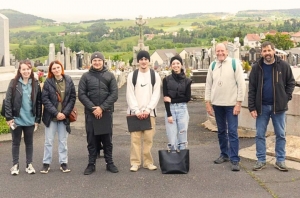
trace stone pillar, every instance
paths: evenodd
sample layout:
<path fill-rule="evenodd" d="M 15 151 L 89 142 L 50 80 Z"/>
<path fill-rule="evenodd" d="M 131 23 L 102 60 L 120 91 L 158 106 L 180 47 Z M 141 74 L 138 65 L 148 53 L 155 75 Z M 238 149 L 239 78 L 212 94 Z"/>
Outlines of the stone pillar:
<path fill-rule="evenodd" d="M 71 53 L 70 55 L 71 51 L 69 47 L 67 47 L 65 51 L 65 66 L 66 70 L 71 70 Z"/>
<path fill-rule="evenodd" d="M 55 60 L 55 46 L 52 42 L 50 45 L 49 43 L 49 49 L 48 64 L 49 64 L 53 61 Z"/>
<path fill-rule="evenodd" d="M 75 50 L 72 54 L 72 61 L 71 65 L 72 63 L 71 68 L 72 70 L 76 70 L 77 68 L 77 62 L 76 53 Z"/>
<path fill-rule="evenodd" d="M 0 66 L 4 66 L 5 67 L 10 66 L 10 60 L 9 43 L 9 21 L 7 17 L 2 14 L 0 14 Z"/>

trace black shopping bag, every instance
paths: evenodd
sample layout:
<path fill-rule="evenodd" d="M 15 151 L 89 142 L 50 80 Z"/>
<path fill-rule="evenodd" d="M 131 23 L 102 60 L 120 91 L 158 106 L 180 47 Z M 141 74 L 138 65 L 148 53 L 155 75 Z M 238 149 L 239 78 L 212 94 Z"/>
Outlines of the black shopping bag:
<path fill-rule="evenodd" d="M 159 160 L 160 168 L 163 174 L 187 174 L 189 171 L 189 150 L 187 149 L 183 150 L 178 150 L 180 151 L 172 150 L 159 150 L 158 152 L 159 156 Z"/>

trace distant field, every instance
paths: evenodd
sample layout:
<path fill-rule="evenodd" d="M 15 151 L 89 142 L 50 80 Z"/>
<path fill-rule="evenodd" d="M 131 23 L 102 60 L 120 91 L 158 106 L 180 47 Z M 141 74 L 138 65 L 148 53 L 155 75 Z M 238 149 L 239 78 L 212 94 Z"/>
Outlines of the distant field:
<path fill-rule="evenodd" d="M 30 31 L 39 32 L 57 32 L 55 33 L 61 32 L 65 30 L 65 27 L 63 26 L 53 26 L 41 27 L 43 26 L 33 25 L 35 26 L 30 26 L 19 28 L 10 28 L 10 31 L 13 32 L 25 31 L 30 32 Z"/>

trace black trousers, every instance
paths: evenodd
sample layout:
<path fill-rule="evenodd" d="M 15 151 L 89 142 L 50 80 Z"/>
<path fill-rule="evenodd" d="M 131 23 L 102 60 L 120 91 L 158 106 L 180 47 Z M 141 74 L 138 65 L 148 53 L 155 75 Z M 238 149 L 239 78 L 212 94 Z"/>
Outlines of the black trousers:
<path fill-rule="evenodd" d="M 24 137 L 26 156 L 26 162 L 27 164 L 32 163 L 33 153 L 33 133 L 35 125 L 32 126 L 18 126 L 15 130 L 9 129 L 11 130 L 12 138 L 12 149 L 13 165 L 18 164 L 19 162 L 19 155 L 20 147 L 22 132 L 24 133 Z"/>
<path fill-rule="evenodd" d="M 91 115 L 86 115 L 86 125 L 87 143 L 88 143 L 87 147 L 89 155 L 89 163 L 95 164 L 96 163 L 98 147 L 100 141 L 102 142 L 104 153 L 104 157 L 107 164 L 111 164 L 113 163 L 112 154 L 113 147 L 112 140 L 112 135 L 111 133 L 100 135 L 94 135 L 94 130 L 92 122 L 92 121 L 87 117 Z"/>

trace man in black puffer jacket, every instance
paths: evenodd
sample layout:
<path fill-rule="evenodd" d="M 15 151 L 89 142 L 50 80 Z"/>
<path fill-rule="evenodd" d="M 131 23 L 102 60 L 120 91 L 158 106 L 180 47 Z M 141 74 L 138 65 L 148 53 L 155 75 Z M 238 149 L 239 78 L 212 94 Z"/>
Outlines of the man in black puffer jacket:
<path fill-rule="evenodd" d="M 114 165 L 112 157 L 112 151 L 113 147 L 112 142 L 112 119 L 113 107 L 118 98 L 118 88 L 116 80 L 113 74 L 107 70 L 104 66 L 104 56 L 99 52 L 94 52 L 91 57 L 91 61 L 92 65 L 89 71 L 82 75 L 79 83 L 78 90 L 78 97 L 80 101 L 85 107 L 85 119 L 89 157 L 89 162 L 87 167 L 84 172 L 85 175 L 91 175 L 95 170 L 95 166 L 97 155 L 97 143 L 101 140 L 103 145 L 104 153 L 105 160 L 107 164 L 106 167 L 107 170 L 114 173 L 118 172 L 118 168 Z"/>

